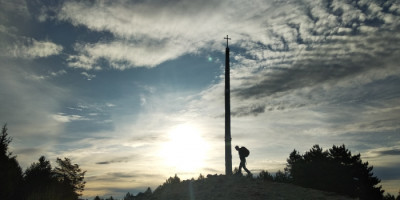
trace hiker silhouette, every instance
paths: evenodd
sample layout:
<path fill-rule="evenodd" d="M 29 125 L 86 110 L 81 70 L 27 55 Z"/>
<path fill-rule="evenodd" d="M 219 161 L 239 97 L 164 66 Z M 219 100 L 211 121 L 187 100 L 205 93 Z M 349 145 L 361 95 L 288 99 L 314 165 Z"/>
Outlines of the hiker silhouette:
<path fill-rule="evenodd" d="M 242 166 L 244 170 L 249 174 L 251 174 L 251 173 L 246 167 L 246 157 L 248 157 L 250 152 L 249 151 L 246 147 L 243 147 L 243 146 L 239 148 L 238 146 L 235 146 L 235 149 L 238 151 L 240 159 L 239 172 L 237 173 L 241 174 L 241 172 Z"/>

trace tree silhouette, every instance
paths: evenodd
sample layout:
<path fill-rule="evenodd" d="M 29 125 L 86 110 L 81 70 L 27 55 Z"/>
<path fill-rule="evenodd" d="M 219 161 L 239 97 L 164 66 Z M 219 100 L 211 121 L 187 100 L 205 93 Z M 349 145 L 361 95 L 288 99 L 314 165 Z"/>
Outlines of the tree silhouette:
<path fill-rule="evenodd" d="M 180 179 L 177 175 L 176 173 L 174 177 L 169 177 L 164 184 L 166 185 L 171 184 L 175 184 L 180 183 Z"/>
<path fill-rule="evenodd" d="M 41 199 L 45 200 L 56 199 L 62 199 L 62 187 L 56 179 L 54 178 L 51 165 L 49 161 L 42 155 L 37 162 L 31 164 L 31 165 L 25 172 L 24 180 L 24 184 L 25 198 L 31 200 L 37 200 Z"/>
<path fill-rule="evenodd" d="M 201 172 L 197 180 L 201 180 L 200 181 L 205 179 L 204 175 L 202 175 Z"/>
<path fill-rule="evenodd" d="M 348 195 L 352 197 L 357 197 L 361 199 L 383 199 L 383 191 L 379 185 L 379 187 L 375 186 L 381 182 L 377 177 L 374 177 L 372 171 L 373 167 L 369 166 L 368 162 L 362 162 L 360 154 L 354 155 L 343 145 L 339 146 L 334 145 L 329 151 L 325 151 L 317 145 L 315 145 L 303 155 L 300 155 L 298 151 L 295 150 L 290 153 L 285 170 L 289 175 L 293 182 L 293 183 L 304 187 L 308 187 Z"/>
<path fill-rule="evenodd" d="M 85 186 L 84 176 L 86 172 L 80 169 L 78 164 L 71 164 L 71 160 L 68 158 L 64 158 L 64 160 L 57 158 L 57 162 L 58 166 L 54 170 L 54 174 L 59 182 L 62 182 L 65 186 L 66 188 L 70 188 L 72 191 L 76 196 L 76 197 L 81 196 Z"/>
<path fill-rule="evenodd" d="M 5 124 L 2 128 L 0 139 L 0 195 L 0 199 L 8 200 L 9 199 L 17 199 L 21 198 L 20 195 L 19 188 L 22 181 L 22 170 L 17 160 L 16 161 L 16 156 L 12 156 L 12 153 L 8 151 L 8 146 L 12 140 L 8 135 L 7 130 L 7 125 Z"/>
<path fill-rule="evenodd" d="M 279 169 L 276 173 L 274 178 L 273 179 L 275 182 L 288 183 L 291 181 L 287 172 L 283 172 L 280 170 Z"/>
<path fill-rule="evenodd" d="M 258 176 L 257 178 L 264 181 L 273 181 L 274 179 L 272 175 L 267 171 L 266 170 L 262 170 Z"/>
<path fill-rule="evenodd" d="M 4 125 L 0 137 L 0 199 L 3 200 L 15 199 L 38 200 L 53 200 L 78 199 L 84 189 L 85 182 L 83 181 L 85 172 L 81 170 L 77 164 L 71 164 L 70 159 L 66 158 L 62 160 L 58 158 L 56 163 L 60 166 L 52 170 L 50 162 L 43 156 L 40 157 L 38 161 L 33 163 L 26 169 L 25 173 L 22 173 L 22 170 L 17 161 L 16 156 L 12 156 L 12 153 L 8 151 L 8 147 L 12 140 L 8 135 L 6 125 Z"/>
<path fill-rule="evenodd" d="M 135 196 L 132 194 L 131 194 L 128 192 L 123 199 L 124 200 L 135 200 Z"/>
<path fill-rule="evenodd" d="M 99 196 L 97 196 L 93 199 L 96 200 L 101 200 Z"/>
<path fill-rule="evenodd" d="M 151 198 L 152 194 L 152 192 L 150 188 L 148 187 L 146 191 L 143 193 L 144 192 L 139 192 L 134 199 L 137 200 L 146 200 Z M 176 184 L 180 182 L 173 182 L 175 183 L 170 183 L 172 184 Z"/>
<path fill-rule="evenodd" d="M 84 188 L 84 183 L 83 178 L 85 172 L 82 172 L 78 165 L 72 165 L 69 159 L 65 157 L 65 160 L 57 159 L 57 164 L 60 166 L 53 170 L 49 161 L 43 156 L 41 156 L 38 162 L 34 163 L 25 171 L 24 184 L 24 191 L 26 196 L 25 198 L 29 200 L 54 200 L 73 199 L 77 199 L 81 195 L 77 192 L 82 192 Z"/>
<path fill-rule="evenodd" d="M 396 198 L 395 196 L 388 193 L 383 197 L 383 200 L 400 200 L 400 191 L 399 194 Z"/>

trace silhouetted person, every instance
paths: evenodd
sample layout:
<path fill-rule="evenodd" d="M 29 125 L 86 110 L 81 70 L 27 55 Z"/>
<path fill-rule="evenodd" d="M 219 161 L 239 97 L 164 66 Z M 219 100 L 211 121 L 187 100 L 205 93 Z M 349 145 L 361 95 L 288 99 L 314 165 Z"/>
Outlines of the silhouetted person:
<path fill-rule="evenodd" d="M 249 154 L 249 150 L 247 148 L 243 147 L 239 148 L 238 146 L 235 146 L 235 149 L 238 151 L 240 159 L 239 172 L 240 174 L 241 172 L 242 166 L 244 170 L 249 174 L 251 174 L 251 173 L 246 167 L 246 158 Z"/>

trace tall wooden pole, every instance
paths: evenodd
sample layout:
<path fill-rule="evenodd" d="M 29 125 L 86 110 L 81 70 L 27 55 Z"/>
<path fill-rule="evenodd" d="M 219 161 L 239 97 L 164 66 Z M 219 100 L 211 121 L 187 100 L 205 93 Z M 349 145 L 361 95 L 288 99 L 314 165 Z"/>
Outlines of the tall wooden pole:
<path fill-rule="evenodd" d="M 231 142 L 231 123 L 230 102 L 230 70 L 229 51 L 228 42 L 231 38 L 228 37 L 228 34 L 226 38 L 227 42 L 226 50 L 225 67 L 225 167 L 226 167 L 225 171 L 226 175 L 232 175 L 232 161 Z"/>

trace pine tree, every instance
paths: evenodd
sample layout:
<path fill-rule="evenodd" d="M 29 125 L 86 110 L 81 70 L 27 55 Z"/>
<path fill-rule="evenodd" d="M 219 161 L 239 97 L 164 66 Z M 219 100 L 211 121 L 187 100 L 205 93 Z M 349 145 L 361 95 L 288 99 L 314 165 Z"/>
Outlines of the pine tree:
<path fill-rule="evenodd" d="M 343 145 L 339 146 L 333 146 L 329 151 L 325 151 L 317 145 L 315 145 L 310 150 L 303 155 L 301 155 L 295 150 L 290 154 L 287 160 L 287 165 L 285 169 L 294 183 L 301 186 L 339 193 L 362 199 L 382 199 L 384 191 L 377 184 L 381 183 L 377 177 L 373 176 L 372 169 L 374 168 L 367 162 L 362 162 L 360 154 L 354 155 Z"/>
<path fill-rule="evenodd" d="M 5 124 L 2 128 L 0 139 L 0 195 L 0 199 L 5 200 L 13 199 L 17 199 L 21 198 L 18 191 L 22 182 L 22 170 L 15 156 L 12 156 L 12 153 L 8 151 L 8 147 L 12 140 L 8 135 L 7 130 L 7 125 Z"/>
<path fill-rule="evenodd" d="M 264 170 L 262 170 L 258 176 L 257 178 L 264 181 L 273 181 L 274 178 L 273 177 L 268 171 Z"/>
<path fill-rule="evenodd" d="M 24 182 L 24 192 L 26 196 L 25 199 L 40 200 L 55 200 L 62 199 L 64 195 L 59 191 L 63 188 L 61 184 L 54 178 L 51 165 L 49 161 L 43 156 L 41 156 L 38 161 L 39 162 L 32 163 L 30 167 L 25 171 Z"/>
<path fill-rule="evenodd" d="M 64 158 L 64 160 L 63 160 L 59 158 L 58 157 L 56 161 L 58 165 L 59 166 L 54 169 L 54 173 L 57 178 L 57 180 L 65 184 L 67 188 L 71 188 L 72 192 L 77 196 L 81 196 L 85 186 L 84 176 L 86 172 L 81 170 L 78 164 L 72 164 L 70 159 L 68 158 Z"/>
<path fill-rule="evenodd" d="M 99 196 L 97 196 L 93 199 L 96 200 L 101 200 Z"/>
<path fill-rule="evenodd" d="M 135 198 L 133 197 L 136 197 L 132 194 L 131 194 L 128 192 L 123 199 L 124 200 L 134 200 Z"/>

